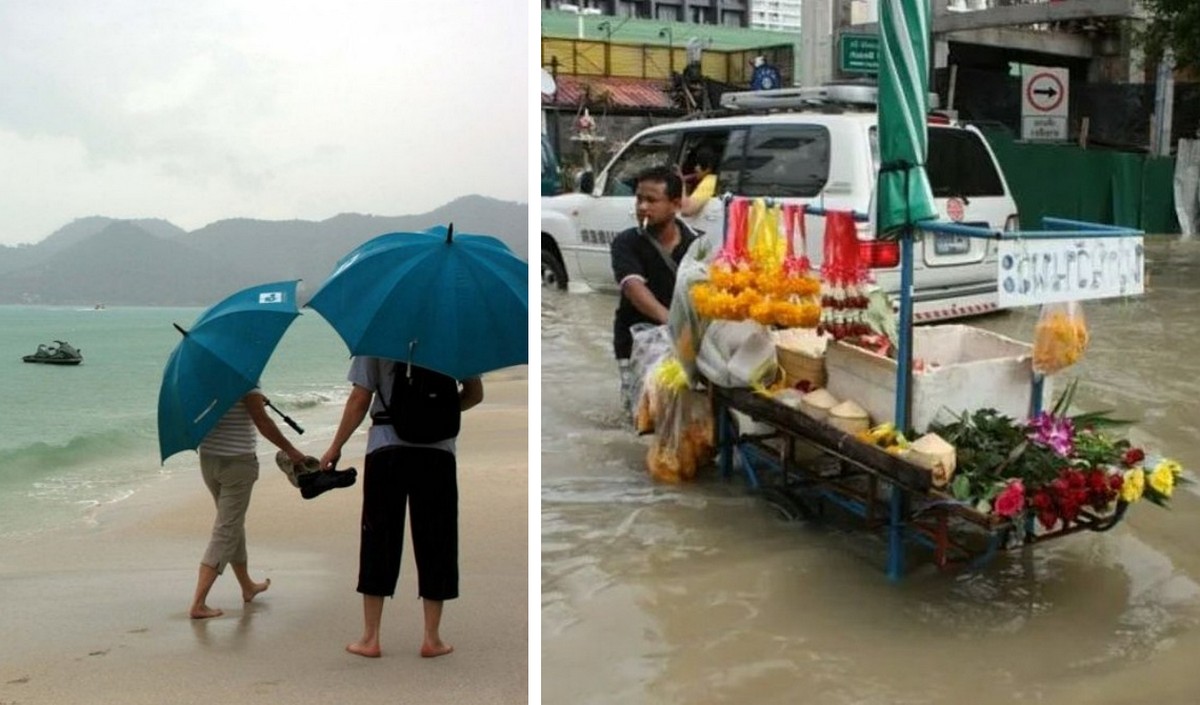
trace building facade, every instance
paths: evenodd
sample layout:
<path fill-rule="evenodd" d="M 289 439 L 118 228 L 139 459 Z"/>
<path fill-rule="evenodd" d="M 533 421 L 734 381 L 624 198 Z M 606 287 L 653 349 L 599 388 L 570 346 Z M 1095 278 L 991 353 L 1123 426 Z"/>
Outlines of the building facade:
<path fill-rule="evenodd" d="M 753 28 L 760 29 L 796 33 L 801 33 L 801 24 L 802 0 L 752 0 L 751 7 L 750 24 Z"/>
<path fill-rule="evenodd" d="M 605 15 L 662 21 L 741 27 L 750 27 L 750 0 L 580 0 L 574 3 L 561 0 L 543 0 L 543 10 L 559 10 L 571 7 L 595 8 Z"/>

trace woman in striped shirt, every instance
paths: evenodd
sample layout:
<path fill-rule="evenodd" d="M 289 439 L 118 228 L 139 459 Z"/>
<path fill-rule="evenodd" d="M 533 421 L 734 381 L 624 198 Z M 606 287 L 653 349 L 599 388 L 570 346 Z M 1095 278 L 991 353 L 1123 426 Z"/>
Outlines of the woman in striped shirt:
<path fill-rule="evenodd" d="M 258 478 L 259 471 L 256 445 L 258 433 L 286 453 L 293 463 L 302 464 L 306 458 L 282 433 L 266 412 L 265 399 L 260 389 L 256 388 L 249 392 L 223 416 L 200 444 L 199 451 L 202 476 L 214 499 L 217 514 L 209 544 L 200 564 L 198 581 L 190 613 L 192 619 L 203 619 L 221 616 L 223 611 L 206 605 L 208 593 L 226 565 L 230 565 L 241 587 L 244 602 L 248 602 L 269 587 L 271 581 L 255 582 L 249 577 L 244 524 L 253 485 Z"/>

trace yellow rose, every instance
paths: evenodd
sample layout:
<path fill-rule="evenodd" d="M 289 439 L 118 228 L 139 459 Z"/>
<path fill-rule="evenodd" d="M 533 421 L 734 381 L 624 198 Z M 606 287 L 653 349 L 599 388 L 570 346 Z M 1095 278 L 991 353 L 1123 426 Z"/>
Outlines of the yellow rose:
<path fill-rule="evenodd" d="M 1163 462 L 1158 465 L 1149 477 L 1149 483 L 1154 490 L 1166 497 L 1170 497 L 1172 493 L 1174 484 L 1174 475 L 1168 462 Z"/>
<path fill-rule="evenodd" d="M 1173 476 L 1177 476 L 1181 473 L 1182 469 L 1179 463 L 1173 460 L 1168 459 L 1164 459 L 1156 466 L 1155 470 L 1164 469 L 1170 472 Z"/>
<path fill-rule="evenodd" d="M 1145 479 L 1145 475 L 1144 470 L 1140 467 L 1135 467 L 1125 472 L 1122 486 L 1120 494 L 1121 499 L 1128 503 L 1131 503 L 1140 499 L 1144 491 Z"/>

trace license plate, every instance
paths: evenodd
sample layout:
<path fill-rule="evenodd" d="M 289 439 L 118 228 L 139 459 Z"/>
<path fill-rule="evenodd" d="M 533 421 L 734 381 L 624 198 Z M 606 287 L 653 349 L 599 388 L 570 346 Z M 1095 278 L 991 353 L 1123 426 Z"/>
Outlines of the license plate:
<path fill-rule="evenodd" d="M 967 253 L 970 249 L 970 238 L 966 236 L 956 235 L 936 234 L 934 238 L 934 250 L 936 255 L 954 255 Z"/>

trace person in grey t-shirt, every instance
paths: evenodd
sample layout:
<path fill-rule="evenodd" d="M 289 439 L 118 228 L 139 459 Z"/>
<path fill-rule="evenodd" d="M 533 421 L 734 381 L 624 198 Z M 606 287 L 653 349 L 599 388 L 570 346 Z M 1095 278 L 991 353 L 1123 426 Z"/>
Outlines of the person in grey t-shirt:
<path fill-rule="evenodd" d="M 456 436 L 427 444 L 402 441 L 390 421 L 383 418 L 384 408 L 399 412 L 390 394 L 397 375 L 405 374 L 405 363 L 374 357 L 354 357 L 348 377 L 353 386 L 335 436 L 320 462 L 323 470 L 335 469 L 345 443 L 370 412 L 373 422 L 369 432 L 364 465 L 360 557 L 357 591 L 363 595 L 364 628 L 362 638 L 345 646 L 348 652 L 365 657 L 380 657 L 380 628 L 385 597 L 393 596 L 399 575 L 406 511 L 411 514 L 412 543 L 418 576 L 418 594 L 423 599 L 424 633 L 420 654 L 424 657 L 442 656 L 454 650 L 440 638 L 440 625 L 444 601 L 458 598 Z M 483 401 L 483 381 L 473 378 L 458 381 L 459 411 L 465 411 Z"/>

